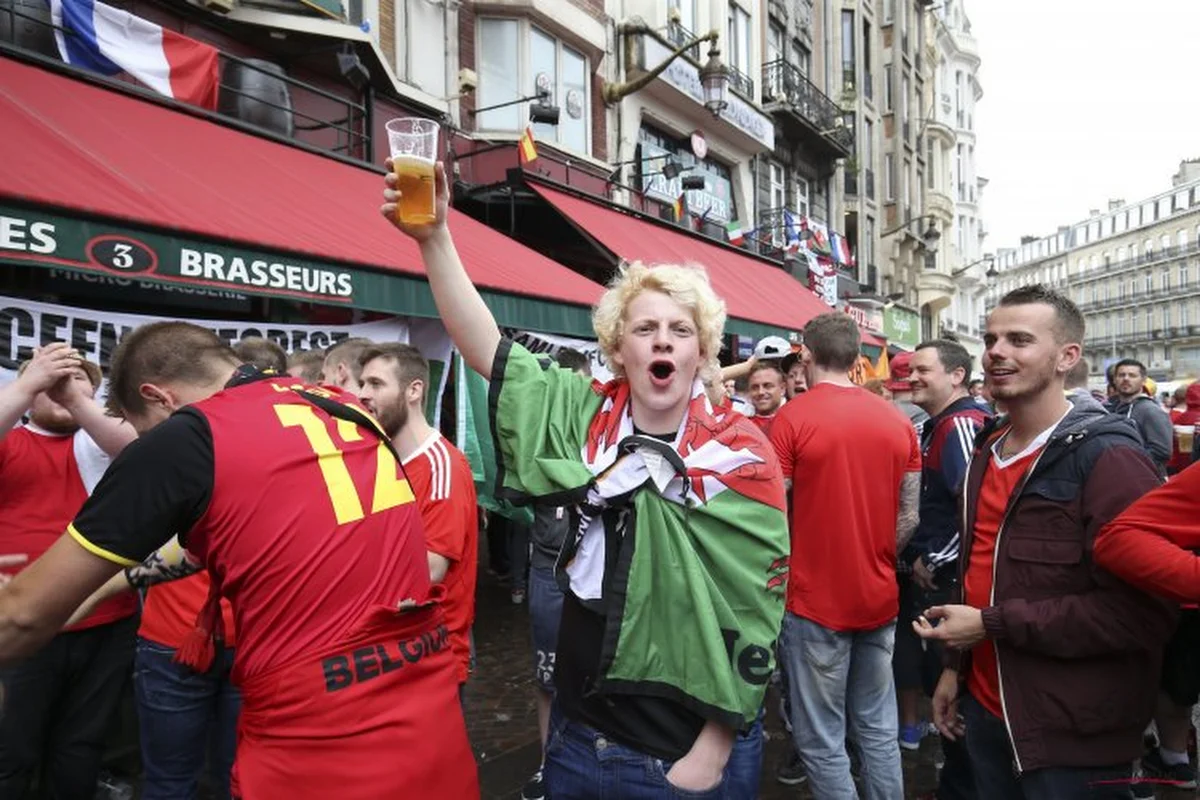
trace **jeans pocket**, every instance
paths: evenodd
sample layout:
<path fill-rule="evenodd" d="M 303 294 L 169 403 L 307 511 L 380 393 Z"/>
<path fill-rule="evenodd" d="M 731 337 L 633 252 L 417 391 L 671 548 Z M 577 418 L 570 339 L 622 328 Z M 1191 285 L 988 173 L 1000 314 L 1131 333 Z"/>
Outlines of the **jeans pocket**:
<path fill-rule="evenodd" d="M 675 762 L 665 762 L 658 759 L 654 759 L 656 775 L 660 780 L 667 793 L 666 797 L 696 800 L 725 800 L 728 781 L 727 771 L 722 773 L 720 781 L 714 786 L 706 790 L 698 791 L 681 788 L 672 783 L 666 776 Z"/>

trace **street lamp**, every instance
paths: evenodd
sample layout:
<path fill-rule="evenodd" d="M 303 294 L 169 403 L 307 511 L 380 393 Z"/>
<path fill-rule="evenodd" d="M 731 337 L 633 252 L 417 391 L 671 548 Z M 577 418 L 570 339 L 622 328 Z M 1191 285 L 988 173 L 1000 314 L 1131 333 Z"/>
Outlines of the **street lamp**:
<path fill-rule="evenodd" d="M 632 81 L 624 82 L 605 82 L 602 89 L 602 96 L 606 104 L 614 105 L 626 97 L 639 91 L 660 75 L 676 58 L 705 41 L 711 42 L 707 61 L 699 71 L 699 77 L 703 88 L 704 104 L 716 117 L 727 105 L 727 95 L 729 80 L 729 70 L 721 61 L 718 43 L 719 31 L 712 30 L 677 47 L 659 64 Z M 655 31 L 644 24 L 623 24 L 618 27 L 618 34 L 627 37 L 634 34 L 656 35 Z"/>
<path fill-rule="evenodd" d="M 922 242 L 926 251 L 931 254 L 936 253 L 941 235 L 936 225 L 936 220 L 932 215 L 924 214 L 910 217 L 900 224 L 880 234 L 881 239 L 906 229 L 914 221 L 925 219 L 930 219 L 929 226 L 921 237 Z"/>
<path fill-rule="evenodd" d="M 982 263 L 987 262 L 988 266 L 985 275 L 988 279 L 992 279 L 998 276 L 998 271 L 995 267 L 995 258 L 993 254 L 985 254 L 982 258 L 953 271 L 950 273 L 950 277 L 954 278 L 975 266 Z"/>

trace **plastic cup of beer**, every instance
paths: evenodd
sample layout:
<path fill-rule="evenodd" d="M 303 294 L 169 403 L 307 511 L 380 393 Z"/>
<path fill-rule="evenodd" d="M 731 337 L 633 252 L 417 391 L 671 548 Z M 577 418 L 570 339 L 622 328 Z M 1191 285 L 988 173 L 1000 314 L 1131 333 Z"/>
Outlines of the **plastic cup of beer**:
<path fill-rule="evenodd" d="M 436 219 L 435 167 L 439 130 L 438 122 L 423 118 L 395 118 L 386 123 L 393 168 L 397 178 L 400 197 L 397 209 L 397 218 L 400 223 L 415 225 L 433 223 Z"/>

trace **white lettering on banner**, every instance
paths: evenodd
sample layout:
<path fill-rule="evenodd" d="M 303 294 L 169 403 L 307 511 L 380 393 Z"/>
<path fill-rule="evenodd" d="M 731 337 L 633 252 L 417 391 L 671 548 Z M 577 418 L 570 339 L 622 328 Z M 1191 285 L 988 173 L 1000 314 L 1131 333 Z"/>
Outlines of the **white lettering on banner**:
<path fill-rule="evenodd" d="M 243 286 L 261 287 L 333 297 L 350 297 L 354 291 L 351 274 L 347 272 L 273 262 L 269 263 L 261 259 L 247 260 L 237 255 L 227 259 L 223 254 L 182 247 L 179 252 L 179 274 L 184 277 Z"/>
<path fill-rule="evenodd" d="M 107 372 L 113 350 L 124 335 L 141 325 L 170 318 L 102 311 L 29 301 L 17 298 L 0 296 L 0 387 L 15 379 L 19 364 L 32 356 L 33 349 L 55 341 L 66 341 L 87 359 L 98 364 Z M 363 337 L 382 342 L 409 342 L 410 327 L 406 319 L 394 318 L 372 322 L 344 325 L 302 325 L 268 322 L 191 319 L 182 320 L 211 329 L 223 340 L 232 345 L 248 337 L 262 337 L 273 341 L 289 353 L 301 350 L 321 349 L 348 337 Z M 449 358 L 440 353 L 426 353 L 427 358 Z"/>
<path fill-rule="evenodd" d="M 44 222 L 35 222 L 31 224 L 25 219 L 0 215 L 0 249 L 4 249 L 45 254 L 53 253 L 57 247 L 54 225 Z"/>
<path fill-rule="evenodd" d="M 767 151 L 775 148 L 775 129 L 773 120 L 731 92 L 726 94 L 727 106 L 721 112 L 721 119 L 759 142 Z M 704 92 L 698 69 L 683 57 L 673 61 L 659 77 L 691 97 L 702 105 L 704 101 Z M 656 64 L 666 59 L 671 52 L 659 42 L 648 36 L 643 36 L 646 64 Z"/>
<path fill-rule="evenodd" d="M 852 317 L 859 326 L 876 333 L 882 333 L 883 329 L 883 313 L 878 309 L 865 309 L 846 303 L 841 309 L 843 312 Z"/>

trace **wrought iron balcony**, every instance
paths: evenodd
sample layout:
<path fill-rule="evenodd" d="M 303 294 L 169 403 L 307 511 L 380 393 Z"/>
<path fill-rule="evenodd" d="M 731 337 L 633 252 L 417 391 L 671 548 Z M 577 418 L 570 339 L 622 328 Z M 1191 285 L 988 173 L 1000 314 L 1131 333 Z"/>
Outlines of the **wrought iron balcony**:
<path fill-rule="evenodd" d="M 667 29 L 667 38 L 676 46 L 682 46 L 696 38 L 694 33 L 678 23 L 672 22 Z M 684 51 L 684 55 L 701 64 L 699 44 Z"/>
<path fill-rule="evenodd" d="M 748 76 L 733 65 L 728 65 L 729 83 L 729 88 L 736 91 L 752 102 L 757 103 L 758 99 L 754 93 L 754 80 Z"/>
<path fill-rule="evenodd" d="M 819 137 L 832 145 L 839 155 L 849 155 L 854 149 L 854 136 L 852 128 L 838 125 L 842 115 L 841 109 L 812 83 L 796 66 L 782 59 L 766 63 L 763 69 L 763 102 L 775 106 L 775 110 L 783 110 L 797 117 Z"/>

